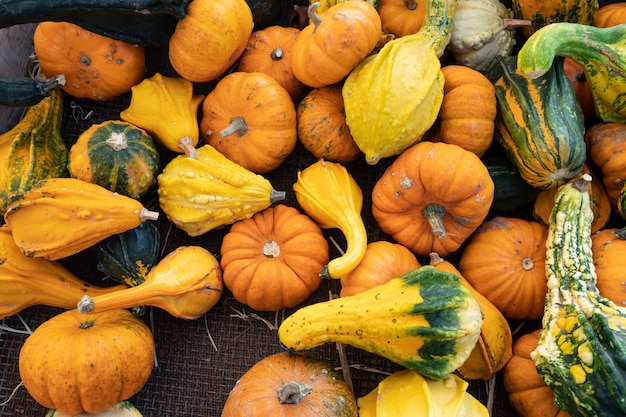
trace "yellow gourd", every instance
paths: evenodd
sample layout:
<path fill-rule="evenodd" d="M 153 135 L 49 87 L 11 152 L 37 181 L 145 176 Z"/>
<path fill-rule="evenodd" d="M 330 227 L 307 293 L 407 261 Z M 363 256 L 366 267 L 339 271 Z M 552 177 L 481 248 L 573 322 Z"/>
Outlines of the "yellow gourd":
<path fill-rule="evenodd" d="M 173 152 L 181 153 L 194 154 L 193 148 L 199 143 L 199 129 L 197 112 L 199 106 L 204 99 L 204 95 L 194 95 L 192 81 L 179 77 L 168 77 L 157 73 L 153 76 L 145 79 L 131 89 L 131 99 L 129 107 L 120 113 L 121 119 L 145 130 L 156 140 Z"/>
<path fill-rule="evenodd" d="M 76 304 L 80 313 L 97 313 L 110 310 L 121 309 L 143 306 L 152 306 L 160 308 L 168 312 L 175 317 L 185 319 L 197 319 L 214 307 L 220 299 L 223 291 L 222 271 L 216 258 L 207 250 L 199 246 L 180 246 L 159 261 L 148 273 L 143 283 L 112 293 L 90 297 L 86 295 Z"/>
<path fill-rule="evenodd" d="M 157 178 L 159 200 L 161 208 L 171 222 L 190 236 L 197 236 L 219 227 L 250 217 L 257 212 L 268 207 L 274 202 L 284 199 L 285 192 L 275 191 L 267 179 L 248 170 L 227 158 L 210 145 L 207 144 L 196 149 L 195 157 L 180 155 L 169 162 Z"/>
<path fill-rule="evenodd" d="M 138 226 L 144 221 L 157 219 L 159 213 L 147 209 L 137 200 L 111 191 L 101 186 L 74 178 L 53 178 L 38 182 L 34 187 L 11 202 L 4 217 L 16 244 L 26 256 L 42 257 L 51 261 L 67 257 L 88 248 L 110 236 L 126 231 Z"/>
<path fill-rule="evenodd" d="M 298 180 L 293 186 L 297 200 L 304 211 L 324 229 L 337 228 L 343 232 L 347 241 L 347 249 L 343 255 L 330 261 L 320 272 L 321 277 L 338 279 L 352 271 L 361 261 L 365 255 L 367 247 L 367 233 L 360 214 L 363 202 L 362 190 L 343 165 L 321 159 L 298 173 Z"/>

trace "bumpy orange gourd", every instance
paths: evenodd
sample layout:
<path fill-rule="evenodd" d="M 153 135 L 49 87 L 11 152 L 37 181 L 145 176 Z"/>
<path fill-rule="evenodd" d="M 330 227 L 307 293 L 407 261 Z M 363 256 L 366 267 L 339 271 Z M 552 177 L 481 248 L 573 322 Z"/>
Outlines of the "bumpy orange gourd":
<path fill-rule="evenodd" d="M 280 204 L 257 213 L 253 217 L 235 223 L 222 240 L 220 265 L 223 271 L 224 284 L 237 300 L 256 310 L 265 311 L 278 311 L 286 307 L 294 307 L 304 301 L 317 289 L 321 282 L 319 271 L 328 263 L 329 255 L 328 244 L 319 226 L 307 216 L 299 212 L 296 208 Z"/>
<path fill-rule="evenodd" d="M 400 37 L 416 33 L 421 27 L 423 23 L 425 15 L 425 9 L 424 2 L 415 0 L 380 0 L 377 7 L 381 20 L 382 28 L 383 32 L 392 34 L 396 37 Z"/>
<path fill-rule="evenodd" d="M 337 83 L 347 76 L 356 65 L 373 51 L 379 40 L 381 32 L 381 19 L 375 8 L 366 1 L 360 0 L 348 0 L 343 2 L 335 4 L 318 16 L 315 11 L 318 4 L 314 3 L 309 8 L 309 17 L 312 22 L 300 32 L 293 46 L 292 59 L 292 69 L 297 78 L 306 85 L 313 87 L 320 87 Z"/>
<path fill-rule="evenodd" d="M 293 73 L 291 62 L 293 45 L 300 31 L 296 28 L 276 25 L 253 32 L 249 39 L 245 49 L 239 59 L 237 66 L 238 71 L 249 72 L 263 72 L 274 78 L 284 88 L 288 91 L 295 103 L 299 102 L 309 90 L 310 88 L 298 80 Z"/>
<path fill-rule="evenodd" d="M 458 249 L 465 240 L 483 221 L 487 215 L 494 197 L 494 184 L 486 167 L 476 155 L 456 145 L 437 142 L 421 141 L 409 148 L 399 155 L 384 172 L 375 185 L 372 192 L 372 213 L 381 229 L 399 243 L 404 245 L 419 255 L 427 255 L 432 252 L 436 252 L 444 256 Z"/>
<path fill-rule="evenodd" d="M 114 310 L 98 314 L 83 315 L 74 309 L 56 315 L 42 324 L 26 339 L 19 355 L 19 368 L 22 381 L 29 394 L 42 406 L 55 409 L 73 415 L 85 412 L 94 414 L 112 407 L 116 402 L 130 398 L 144 386 L 151 374 L 154 361 L 154 342 L 150 330 L 146 324 L 127 310 Z"/>
<path fill-rule="evenodd" d="M 539 339 L 539 330 L 535 330 L 520 337 L 513 345 L 513 355 L 504 369 L 504 386 L 508 394 L 509 401 L 520 417 L 568 417 L 568 414 L 558 408 L 554 401 L 554 395 L 552 391 L 545 383 L 537 371 L 535 364 L 529 354 L 537 347 Z"/>
<path fill-rule="evenodd" d="M 288 92 L 272 77 L 264 73 L 256 72 L 250 73 L 238 71 L 225 76 L 205 98 L 203 104 L 203 115 L 200 126 L 205 141 L 232 161 L 249 170 L 258 174 L 262 174 L 276 170 L 293 150 L 297 141 L 296 111 L 295 106 Z"/>
<path fill-rule="evenodd" d="M 253 31 L 253 22 L 251 9 L 245 0 L 232 0 L 224 2 L 211 0 L 195 0 L 186 7 L 185 15 L 177 24 L 174 32 L 170 38 L 168 51 L 170 63 L 179 75 L 193 82 L 208 82 L 217 78 L 232 66 L 244 51 L 247 42 Z"/>
<path fill-rule="evenodd" d="M 402 245 L 388 241 L 382 240 L 371 242 L 367 245 L 365 255 L 361 261 L 354 270 L 340 278 L 341 286 L 340 296 L 348 296 L 356 294 L 382 284 L 390 280 L 401 276 L 422 266 L 415 255 L 407 248 Z"/>
<path fill-rule="evenodd" d="M 316 88 L 310 91 L 299 103 L 297 109 L 297 128 L 299 141 L 317 158 L 339 163 L 348 163 L 353 161 L 362 153 L 352 137 L 345 119 L 345 114 L 341 84 Z"/>
<path fill-rule="evenodd" d="M 471 285 L 497 307 L 507 319 L 538 319 L 542 317 L 544 309 L 544 302 L 547 289 L 545 274 L 545 264 L 547 228 L 539 223 L 511 217 L 496 217 L 480 225 L 463 250 L 459 262 L 459 270 Z"/>
<path fill-rule="evenodd" d="M 596 285 L 601 295 L 609 299 L 619 306 L 626 307 L 626 278 L 624 272 L 626 269 L 626 258 L 624 254 L 626 250 L 626 237 L 620 229 L 612 228 L 608 228 L 599 231 L 592 234 L 592 243 L 593 261 L 597 277 Z"/>
<path fill-rule="evenodd" d="M 91 32 L 71 23 L 50 21 L 38 23 L 33 36 L 34 47 L 42 72 L 49 77 L 64 74 L 66 81 L 63 90 L 71 96 L 101 101 L 113 99 L 128 91 L 143 79 L 146 68 L 144 47 L 132 45 Z"/>

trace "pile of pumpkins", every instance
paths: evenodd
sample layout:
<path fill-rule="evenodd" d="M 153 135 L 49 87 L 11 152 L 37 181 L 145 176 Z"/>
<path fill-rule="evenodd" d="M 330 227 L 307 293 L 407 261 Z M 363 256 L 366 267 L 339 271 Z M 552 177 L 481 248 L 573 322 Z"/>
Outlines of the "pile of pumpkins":
<path fill-rule="evenodd" d="M 317 416 L 395 415 L 417 404 L 432 404 L 412 411 L 412 415 L 488 415 L 486 408 L 466 392 L 467 380 L 488 380 L 502 369 L 511 404 L 522 417 L 563 415 L 529 356 L 539 341 L 539 330 L 514 339 L 509 322 L 541 320 L 547 291 L 545 266 L 547 230 L 558 186 L 583 175 L 592 175 L 589 193 L 594 215 L 592 234 L 594 263 L 599 293 L 621 306 L 626 302 L 620 254 L 626 245 L 619 223 L 626 217 L 625 164 L 626 113 L 617 100 L 626 87 L 626 13 L 621 3 L 601 7 L 595 2 L 512 2 L 512 9 L 495 0 L 366 0 L 324 1 L 298 7 L 300 26 L 257 25 L 262 9 L 253 1 L 189 0 L 167 40 L 168 59 L 177 77 L 155 73 L 146 78 L 146 49 L 155 39 L 138 40 L 130 27 L 113 34 L 95 33 L 68 20 L 39 22 L 33 40 L 42 80 L 55 79 L 34 101 L 16 127 L 0 135 L 0 256 L 0 317 L 5 318 L 37 303 L 68 309 L 37 328 L 25 343 L 19 358 L 22 381 L 34 399 L 57 415 L 101 412 L 116 407 L 140 415 L 126 400 L 143 388 L 151 373 L 155 348 L 149 328 L 127 309 L 154 305 L 183 320 L 199 318 L 217 305 L 225 288 L 239 301 L 258 311 L 276 311 L 303 305 L 326 278 L 341 281 L 340 297 L 296 313 L 282 324 L 277 336 L 293 352 L 270 356 L 242 376 L 225 404 L 222 416 L 258 415 L 295 404 Z M 396 321 L 391 313 L 362 313 L 362 306 L 395 306 L 415 280 L 424 292 L 433 273 L 442 281 L 451 276 L 444 308 L 425 296 L 418 320 L 451 320 L 452 353 L 443 362 L 412 356 L 401 342 L 390 342 Z M 409 368 L 387 378 L 370 394 L 357 400 L 346 381 L 323 361 L 299 352 L 332 340 L 350 344 L 378 354 Z M 131 100 L 118 119 L 92 125 L 68 148 L 60 134 L 64 96 L 109 102 L 128 92 Z M 156 221 L 163 215 L 191 238 L 228 226 L 218 256 L 198 245 L 180 246 L 161 259 Z M 287 190 L 276 190 L 266 176 L 281 168 L 298 143 L 318 161 L 299 170 L 293 187 L 298 207 L 282 204 Z M 118 284 L 101 288 L 84 282 L 57 261 L 97 246 L 99 269 Z M 362 157 L 365 169 L 387 163 L 368 196 L 348 170 Z M 362 213 L 365 198 L 370 198 L 373 219 L 389 240 L 370 241 Z M 332 260 L 324 229 L 340 229 L 348 247 Z M 288 376 L 278 374 L 274 385 L 258 386 L 255 378 L 269 369 L 294 372 Z M 106 347 L 107 359 L 87 354 L 114 333 L 118 342 Z M 599 46 L 612 53 L 613 72 L 591 51 Z M 66 333 L 71 347 L 50 340 L 50 332 Z M 373 317 L 395 323 L 363 330 Z M 423 333 L 415 343 L 435 343 L 437 337 Z M 81 363 L 62 357 L 81 348 Z M 24 93 L 15 81 L 6 91 L 17 96 Z M 582 43 L 573 47 L 557 42 L 574 37 Z M 157 194 L 158 211 L 143 206 Z M 208 94 L 198 94 L 196 86 L 211 84 Z M 404 401 L 403 387 L 411 387 L 412 401 Z M 121 375 L 109 369 L 123 362 Z M 33 18 L 18 15 L 13 25 Z"/>

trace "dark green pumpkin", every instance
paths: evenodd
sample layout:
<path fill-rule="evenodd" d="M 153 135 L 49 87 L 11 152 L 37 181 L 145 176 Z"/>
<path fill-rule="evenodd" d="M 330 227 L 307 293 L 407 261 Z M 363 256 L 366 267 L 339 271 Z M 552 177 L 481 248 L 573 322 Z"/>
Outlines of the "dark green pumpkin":
<path fill-rule="evenodd" d="M 539 189 L 533 187 L 524 180 L 517 169 L 509 159 L 504 156 L 486 156 L 481 159 L 487 168 L 490 175 L 494 183 L 494 199 L 491 208 L 491 212 L 509 212 L 521 209 L 529 204 L 536 198 L 539 193 Z"/>
<path fill-rule="evenodd" d="M 549 71 L 541 77 L 532 79 L 518 72 L 515 57 L 504 58 L 497 57 L 500 64 L 501 76 L 494 82 L 498 107 L 498 113 L 494 138 L 511 162 L 515 165 L 523 179 L 532 186 L 541 189 L 553 188 L 565 183 L 582 171 L 586 155 L 584 117 L 571 84 L 565 75 L 562 57 L 557 57 Z"/>
<path fill-rule="evenodd" d="M 93 125 L 80 135 L 76 143 L 71 147 L 68 168 L 71 175 L 76 178 L 97 184 L 108 189 L 133 198 L 141 199 L 154 190 L 156 183 L 156 178 L 160 170 L 160 158 L 155 142 L 145 131 L 129 123 L 121 121 L 106 121 L 102 123 Z"/>
<path fill-rule="evenodd" d="M 32 106 L 38 103 L 45 97 L 49 96 L 51 92 L 60 88 L 65 84 L 65 78 L 62 74 L 51 78 L 12 77 L 0 77 L 0 105 L 14 107 L 27 107 Z"/>
<path fill-rule="evenodd" d="M 97 246 L 97 269 L 117 282 L 133 286 L 143 283 L 147 274 L 160 258 L 160 235 L 158 228 L 154 222 L 143 222 L 140 226 L 110 237 L 100 242 Z"/>

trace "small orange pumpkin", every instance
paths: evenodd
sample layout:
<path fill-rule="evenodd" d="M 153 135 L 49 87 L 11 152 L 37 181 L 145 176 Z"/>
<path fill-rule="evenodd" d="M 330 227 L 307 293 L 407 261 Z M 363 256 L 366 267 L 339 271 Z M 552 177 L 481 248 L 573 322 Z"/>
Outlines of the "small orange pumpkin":
<path fill-rule="evenodd" d="M 592 234 L 592 242 L 593 260 L 597 277 L 596 285 L 601 295 L 611 300 L 619 306 L 626 307 L 626 263 L 626 257 L 623 256 L 626 251 L 626 238 L 623 234 L 623 230 L 612 228 L 608 228 L 599 231 Z"/>
<path fill-rule="evenodd" d="M 273 77 L 283 87 L 288 91 L 295 104 L 300 101 L 310 89 L 296 78 L 293 72 L 291 64 L 293 45 L 300 31 L 296 28 L 279 26 L 275 25 L 252 33 L 244 51 L 239 60 L 237 70 L 245 72 L 263 72 Z"/>
<path fill-rule="evenodd" d="M 212 0 L 194 0 L 187 5 L 185 15 L 182 19 L 177 22 L 174 32 L 170 38 L 168 52 L 170 63 L 179 75 L 193 82 L 208 82 L 216 79 L 232 66 L 242 54 L 253 30 L 253 16 L 250 8 L 245 0 L 216 1 Z"/>
<path fill-rule="evenodd" d="M 596 11 L 593 18 L 592 25 L 597 27 L 604 28 L 618 25 L 626 22 L 626 4 L 623 2 L 605 2 L 605 4 Z"/>
<path fill-rule="evenodd" d="M 471 285 L 496 306 L 507 319 L 532 320 L 541 318 L 544 310 L 544 302 L 547 289 L 545 274 L 545 247 L 548 229 L 539 223 L 511 217 L 496 217 L 483 223 L 470 238 L 462 252 L 459 261 L 459 270 Z"/>
<path fill-rule="evenodd" d="M 276 169 L 293 150 L 297 141 L 296 108 L 288 92 L 271 76 L 258 72 L 250 73 L 238 71 L 227 75 L 218 82 L 214 89 L 205 98 L 203 104 L 203 115 L 200 126 L 202 135 L 207 143 L 212 146 L 232 161 L 255 173 L 266 173 Z"/>
<path fill-rule="evenodd" d="M 421 27 L 424 20 L 426 7 L 425 2 L 414 0 L 380 0 L 377 7 L 381 19 L 382 31 L 389 34 L 393 34 L 396 38 L 416 33 Z"/>
<path fill-rule="evenodd" d="M 222 241 L 220 266 L 222 267 L 224 284 L 237 300 L 258 311 L 277 311 L 286 307 L 294 307 L 308 298 L 318 287 L 321 282 L 319 272 L 329 259 L 329 248 L 320 228 L 314 221 L 294 208 L 286 205 L 277 205 L 257 213 L 251 218 L 235 223 Z"/>
<path fill-rule="evenodd" d="M 552 391 L 546 384 L 537 371 L 535 363 L 529 355 L 538 345 L 540 329 L 521 336 L 513 345 L 513 355 L 505 367 L 503 373 L 503 383 L 511 405 L 521 417 L 568 417 L 568 414 L 558 408 L 554 401 L 555 397 Z"/>
<path fill-rule="evenodd" d="M 298 139 L 316 158 L 344 164 L 354 161 L 361 153 L 351 134 L 346 122 L 341 84 L 316 88 L 310 91 L 300 102 L 297 108 L 297 123 Z"/>
<path fill-rule="evenodd" d="M 427 255 L 433 251 L 443 256 L 457 250 L 465 240 L 483 221 L 487 215 L 494 197 L 495 187 L 487 168 L 475 154 L 456 145 L 439 142 L 421 141 L 401 153 L 385 171 L 376 183 L 372 192 L 372 214 L 382 231 L 392 236 L 394 240 L 410 249 L 418 255 Z"/>
<path fill-rule="evenodd" d="M 340 278 L 341 286 L 340 296 L 348 296 L 356 294 L 382 284 L 390 280 L 401 276 L 422 266 L 414 254 L 407 248 L 399 244 L 383 240 L 379 241 L 370 242 L 367 246 L 365 254 L 363 258 L 356 268 L 346 275 Z"/>
<path fill-rule="evenodd" d="M 341 81 L 356 67 L 359 62 L 372 52 L 378 43 L 381 33 L 381 23 L 380 16 L 375 8 L 365 0 L 347 0 L 332 6 L 320 15 L 315 14 L 315 9 L 319 3 L 315 3 L 309 6 L 309 16 L 311 23 L 301 31 L 296 40 L 292 50 L 292 69 L 297 78 L 306 85 L 313 87 L 320 87 L 334 84 Z"/>
<path fill-rule="evenodd" d="M 64 74 L 66 80 L 63 91 L 74 97 L 102 101 L 111 100 L 128 91 L 143 79 L 146 68 L 144 47 L 132 45 L 91 32 L 71 23 L 50 21 L 38 23 L 33 36 L 34 49 L 42 71 L 48 77 Z"/>
<path fill-rule="evenodd" d="M 118 309 L 96 314 L 82 314 L 75 309 L 56 315 L 39 326 L 26 340 L 19 354 L 19 369 L 22 382 L 29 393 L 40 405 L 73 415 L 85 412 L 94 414 L 112 407 L 116 402 L 128 399 L 142 388 L 151 374 L 154 361 L 154 344 L 152 334 L 146 324 L 127 310 Z"/>
<path fill-rule="evenodd" d="M 343 378 L 327 363 L 310 355 L 282 352 L 264 358 L 253 365 L 235 384 L 223 407 L 221 417 L 240 417 L 261 416 L 284 417 L 358 417 L 356 398 Z"/>

